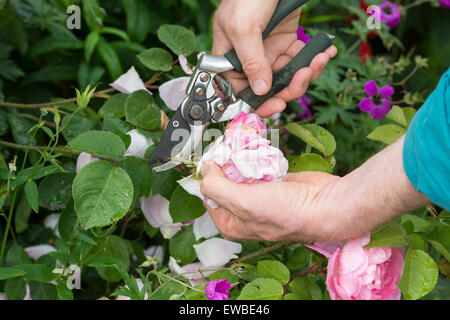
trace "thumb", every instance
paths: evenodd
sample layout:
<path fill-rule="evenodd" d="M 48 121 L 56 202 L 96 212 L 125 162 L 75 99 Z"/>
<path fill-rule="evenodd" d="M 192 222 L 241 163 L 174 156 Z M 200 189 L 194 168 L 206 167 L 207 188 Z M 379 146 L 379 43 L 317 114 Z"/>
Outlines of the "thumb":
<path fill-rule="evenodd" d="M 202 181 L 200 186 L 200 190 L 202 194 L 208 198 L 213 200 L 217 202 L 221 207 L 229 208 L 229 203 L 238 196 L 237 190 L 240 189 L 240 185 L 228 179 L 223 172 L 221 168 L 212 162 L 206 162 L 202 168 Z"/>
<path fill-rule="evenodd" d="M 243 70 L 247 77 L 253 92 L 257 95 L 263 95 L 267 93 L 271 86 L 272 82 L 272 70 L 269 62 L 265 55 L 265 51 L 261 32 L 256 28 L 248 32 L 244 32 L 234 35 L 229 35 L 229 38 L 233 46 L 242 65 Z"/>

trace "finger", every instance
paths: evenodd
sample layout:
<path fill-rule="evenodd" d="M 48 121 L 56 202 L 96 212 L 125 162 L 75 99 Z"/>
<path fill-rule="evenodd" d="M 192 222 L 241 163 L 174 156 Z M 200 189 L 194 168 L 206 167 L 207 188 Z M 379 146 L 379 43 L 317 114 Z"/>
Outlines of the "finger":
<path fill-rule="evenodd" d="M 255 112 L 257 115 L 261 117 L 266 118 L 270 117 L 276 113 L 281 112 L 286 108 L 286 104 L 285 100 L 282 99 L 277 97 L 272 97 L 262 104 Z"/>
<path fill-rule="evenodd" d="M 228 179 L 223 172 L 221 168 L 214 163 L 205 163 L 202 167 L 202 181 L 200 187 L 201 193 L 208 198 L 214 200 L 222 207 L 226 208 L 234 214 L 239 216 L 241 206 L 239 205 L 240 201 L 244 198 L 242 185 L 234 182 Z"/>
<path fill-rule="evenodd" d="M 268 92 L 272 82 L 272 70 L 269 61 L 266 57 L 261 35 L 262 31 L 258 28 L 249 28 L 240 30 L 236 33 L 229 33 L 229 38 L 233 46 L 242 65 L 244 73 L 246 74 L 253 92 L 258 95 L 262 95 Z"/>
<path fill-rule="evenodd" d="M 216 209 L 211 208 L 206 204 L 204 204 L 208 211 L 214 223 L 221 234 L 225 238 L 231 240 L 238 240 L 242 239 L 247 236 L 245 231 L 246 229 L 243 224 L 241 220 L 233 214 L 224 208 L 220 207 Z"/>
<path fill-rule="evenodd" d="M 275 61 L 279 56 L 287 54 L 293 44 L 298 41 L 295 33 L 285 33 L 283 34 L 277 34 L 267 37 L 264 41 L 264 45 L 266 56 L 272 66 Z M 273 66 L 272 69 L 273 71 Z"/>
<path fill-rule="evenodd" d="M 312 68 L 308 67 L 309 68 L 303 68 L 298 71 L 297 72 L 292 79 L 289 85 L 284 89 L 275 95 L 278 98 L 280 98 L 285 101 L 289 101 L 300 97 L 304 95 L 314 75 L 314 72 Z"/>

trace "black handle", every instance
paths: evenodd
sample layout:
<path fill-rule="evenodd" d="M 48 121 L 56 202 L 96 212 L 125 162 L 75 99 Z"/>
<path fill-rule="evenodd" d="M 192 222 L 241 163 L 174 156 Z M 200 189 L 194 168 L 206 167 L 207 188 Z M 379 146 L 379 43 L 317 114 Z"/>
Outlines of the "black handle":
<path fill-rule="evenodd" d="M 254 94 L 250 86 L 242 90 L 237 96 L 255 109 L 256 109 L 268 99 L 283 89 L 288 86 L 296 72 L 302 68 L 308 67 L 315 56 L 325 50 L 332 45 L 332 41 L 328 35 L 322 32 L 317 33 L 294 58 L 282 68 L 273 74 L 272 87 L 266 95 L 260 96 Z"/>
<path fill-rule="evenodd" d="M 286 17 L 292 12 L 296 9 L 300 7 L 309 0 L 280 0 L 274 13 L 271 19 L 262 34 L 262 38 L 265 39 L 276 26 Z M 232 50 L 224 55 L 230 62 L 234 67 L 237 72 L 241 73 L 243 72 L 241 63 L 240 62 L 235 51 Z"/>

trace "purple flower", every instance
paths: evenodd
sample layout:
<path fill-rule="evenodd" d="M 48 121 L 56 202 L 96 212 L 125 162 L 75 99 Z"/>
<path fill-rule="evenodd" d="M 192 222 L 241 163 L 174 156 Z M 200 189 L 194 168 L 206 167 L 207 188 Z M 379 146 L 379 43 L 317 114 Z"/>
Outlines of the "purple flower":
<path fill-rule="evenodd" d="M 311 103 L 310 99 L 305 95 L 304 95 L 297 100 L 300 105 L 301 109 L 305 111 L 297 117 L 300 119 L 308 119 L 312 117 L 312 113 L 310 109 L 309 110 L 309 106 Z"/>
<path fill-rule="evenodd" d="M 297 30 L 297 39 L 305 43 L 305 44 L 309 42 L 311 38 L 308 34 L 305 33 L 303 27 L 299 26 Z"/>
<path fill-rule="evenodd" d="M 388 1 L 385 1 L 379 6 L 381 10 L 381 21 L 384 21 L 389 28 L 393 28 L 397 27 L 400 22 L 401 18 L 401 14 L 399 8 L 394 4 Z"/>
<path fill-rule="evenodd" d="M 372 118 L 376 120 L 382 119 L 390 110 L 391 106 L 391 102 L 389 98 L 394 94 L 394 88 L 390 86 L 383 86 L 382 88 L 378 89 L 376 82 L 373 80 L 368 81 L 370 82 L 365 83 L 365 91 L 369 97 L 363 98 L 359 104 L 360 110 L 364 112 L 369 113 Z"/>
<path fill-rule="evenodd" d="M 230 283 L 225 279 L 217 279 L 219 280 L 211 281 L 206 285 L 205 291 L 206 295 L 209 300 L 228 300 L 229 298 L 229 294 L 227 291 L 232 288 L 231 287 Z"/>
<path fill-rule="evenodd" d="M 450 8 L 450 0 L 439 0 L 439 4 L 442 6 L 449 8 Z"/>

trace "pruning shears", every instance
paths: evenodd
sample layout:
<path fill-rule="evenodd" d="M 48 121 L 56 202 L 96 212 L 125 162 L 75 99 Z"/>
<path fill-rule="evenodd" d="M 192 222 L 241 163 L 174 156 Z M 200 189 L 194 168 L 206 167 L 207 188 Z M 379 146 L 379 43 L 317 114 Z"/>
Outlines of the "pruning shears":
<path fill-rule="evenodd" d="M 304 67 L 308 67 L 315 56 L 324 51 L 332 45 L 332 36 L 319 31 L 293 59 L 282 68 L 273 74 L 272 86 L 267 94 L 260 96 L 254 94 L 250 86 L 244 89 L 235 97 L 231 83 L 220 74 L 230 70 L 235 70 L 242 73 L 242 66 L 235 51 L 232 50 L 223 56 L 217 56 L 205 54 L 201 55 L 196 66 L 186 89 L 187 96 L 182 102 L 174 115 L 170 120 L 158 146 L 150 158 L 149 163 L 165 163 L 152 169 L 156 171 L 162 171 L 170 169 L 190 159 L 192 153 L 201 142 L 205 128 L 210 124 L 232 120 L 242 112 L 251 113 L 268 99 L 288 86 L 296 72 Z M 262 34 L 264 40 L 279 22 L 296 9 L 304 4 L 309 0 L 280 0 L 273 16 Z M 216 87 L 220 90 L 221 94 L 217 92 Z"/>

